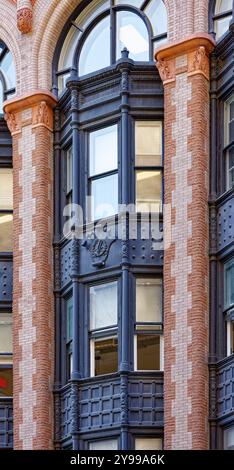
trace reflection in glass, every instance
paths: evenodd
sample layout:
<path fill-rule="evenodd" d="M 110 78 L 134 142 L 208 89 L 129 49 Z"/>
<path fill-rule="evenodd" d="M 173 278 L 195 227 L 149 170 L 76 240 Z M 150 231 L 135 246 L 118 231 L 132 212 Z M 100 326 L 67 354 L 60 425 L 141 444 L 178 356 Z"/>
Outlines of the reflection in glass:
<path fill-rule="evenodd" d="M 147 29 L 145 24 L 141 18 L 137 15 L 131 12 L 127 11 L 121 11 L 117 13 L 117 59 L 121 58 L 121 52 L 125 47 L 128 49 L 130 58 L 136 61 L 149 61 L 149 37 Z"/>
<path fill-rule="evenodd" d="M 167 32 L 167 11 L 164 3 L 163 0 L 151 0 L 150 2 L 145 9 L 146 14 L 150 20 L 152 25 L 153 31 L 154 36 L 160 35 Z"/>
<path fill-rule="evenodd" d="M 232 6 L 233 0 L 218 0 L 216 3 L 216 14 L 221 13 L 223 13 L 227 11 L 232 10 Z"/>
<path fill-rule="evenodd" d="M 154 323 L 158 323 L 162 322 L 162 283 L 161 279 L 153 278 L 145 278 L 137 278 L 136 283 L 136 322 L 142 323 L 143 322 Z"/>
<path fill-rule="evenodd" d="M 227 309 L 233 305 L 234 305 L 234 259 L 233 257 L 230 261 L 225 264 L 224 269 L 225 273 L 224 280 L 224 284 L 225 304 L 225 309 Z"/>
<path fill-rule="evenodd" d="M 117 137 L 117 125 L 116 125 L 98 130 L 94 132 L 90 133 L 90 176 L 91 176 L 111 171 L 117 169 L 118 163 Z"/>
<path fill-rule="evenodd" d="M 95 369 L 95 376 L 117 372 L 118 368 L 118 341 L 116 337 L 106 339 L 98 340 L 94 340 L 94 347 Z"/>
<path fill-rule="evenodd" d="M 234 147 L 228 151 L 228 189 L 230 189 L 234 187 Z"/>
<path fill-rule="evenodd" d="M 110 17 L 108 16 L 99 22 L 93 29 L 87 38 L 83 46 L 80 57 L 79 64 L 79 75 L 82 76 L 93 72 L 109 66 L 110 64 Z"/>
<path fill-rule="evenodd" d="M 7 88 L 14 88 L 16 84 L 16 76 L 14 64 L 13 60 L 12 55 L 9 51 L 4 57 L 1 62 L 1 68 L 3 72 L 5 79 L 7 83 Z"/>
<path fill-rule="evenodd" d="M 4 113 L 3 112 L 3 104 L 4 98 L 3 94 L 4 96 L 4 91 L 2 82 L 0 79 L 0 114 Z"/>
<path fill-rule="evenodd" d="M 136 166 L 160 166 L 162 163 L 162 123 L 155 121 L 136 121 L 136 130 L 135 128 L 136 136 Z"/>
<path fill-rule="evenodd" d="M 7 366 L 1 367 L 0 368 L 0 397 L 11 397 L 13 394 L 13 371 L 12 367 L 10 367 L 6 365 Z M 1 363 L 1 355 L 0 357 L 0 365 Z"/>
<path fill-rule="evenodd" d="M 137 334 L 137 370 L 160 370 L 160 336 L 153 335 Z"/>
<path fill-rule="evenodd" d="M 223 430 L 224 436 L 224 450 L 234 450 L 234 426 L 232 426 Z"/>
<path fill-rule="evenodd" d="M 114 215 L 118 213 L 118 174 L 111 175 L 91 181 L 91 185 L 92 207 L 91 214 L 92 220 L 100 219 Z"/>
<path fill-rule="evenodd" d="M 117 324 L 117 308 L 118 304 L 117 293 L 117 282 L 109 283 L 90 287 L 90 326 L 91 330 L 110 327 Z"/>
<path fill-rule="evenodd" d="M 215 21 L 215 26 L 216 40 L 220 38 L 223 34 L 227 32 L 229 28 L 230 21 L 232 17 L 231 15 L 228 16 L 224 18 L 221 18 Z"/>
<path fill-rule="evenodd" d="M 8 214 L 0 213 L 0 252 L 12 252 L 13 250 L 13 236 L 12 231 L 13 233 L 13 216 L 12 214 Z"/>
<path fill-rule="evenodd" d="M 1 168 L 0 171 L 0 210 L 12 210 L 13 208 L 13 174 L 12 169 L 8 168 Z"/>
<path fill-rule="evenodd" d="M 12 314 L 10 313 L 0 312 L 0 355 L 4 353 L 12 354 Z"/>
<path fill-rule="evenodd" d="M 67 68 L 72 66 L 73 62 L 73 58 L 78 39 L 82 32 L 77 29 L 77 28 L 72 25 L 72 26 L 69 31 L 63 45 L 61 52 L 59 61 L 58 68 L 59 71 Z"/>
<path fill-rule="evenodd" d="M 162 439 L 158 438 L 147 438 L 141 437 L 135 439 L 135 450 L 162 450 Z"/>
<path fill-rule="evenodd" d="M 158 212 L 161 210 L 162 192 L 162 176 L 161 171 L 152 171 L 144 170 L 146 171 L 136 170 L 136 200 L 137 212 L 147 212 L 152 210 L 154 212 Z"/>
<path fill-rule="evenodd" d="M 107 440 L 102 440 L 91 442 L 89 444 L 89 450 L 117 450 L 118 448 L 118 441 L 115 439 L 109 439 Z"/>

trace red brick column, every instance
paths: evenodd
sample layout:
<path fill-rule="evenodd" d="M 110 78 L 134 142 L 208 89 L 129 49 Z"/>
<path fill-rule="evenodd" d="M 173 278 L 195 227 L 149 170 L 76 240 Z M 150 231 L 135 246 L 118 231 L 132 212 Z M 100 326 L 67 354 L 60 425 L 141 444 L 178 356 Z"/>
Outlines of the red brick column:
<path fill-rule="evenodd" d="M 55 98 L 50 94 L 37 91 L 32 95 L 8 102 L 5 106 L 5 116 L 13 138 L 14 198 L 14 263 L 13 322 L 14 382 L 14 449 L 51 449 L 53 445 L 53 398 L 52 394 L 53 380 L 53 355 L 54 346 L 53 319 L 52 244 L 53 223 L 52 204 L 52 184 L 53 180 L 52 167 L 52 140 L 53 118 L 52 108 L 55 104 Z"/>
<path fill-rule="evenodd" d="M 208 267 L 208 198 L 209 162 L 209 54 L 213 48 L 213 40 L 207 35 L 194 35 L 186 40 L 165 47 L 156 52 L 157 64 L 165 89 L 165 203 L 171 206 L 171 245 L 165 252 L 164 276 L 165 290 L 164 308 L 165 322 L 165 449 L 208 449 L 208 443 Z"/>

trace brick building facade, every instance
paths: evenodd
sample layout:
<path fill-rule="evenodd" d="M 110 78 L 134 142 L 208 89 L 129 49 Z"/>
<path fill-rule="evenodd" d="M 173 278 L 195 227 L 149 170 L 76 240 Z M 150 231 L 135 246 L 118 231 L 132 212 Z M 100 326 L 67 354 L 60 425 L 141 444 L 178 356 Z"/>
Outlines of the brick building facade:
<path fill-rule="evenodd" d="M 234 5 L 233 0 L 52 0 L 0 0 L 1 17 L 0 24 L 0 448 L 45 449 L 234 449 L 234 157 L 234 77 L 233 73 Z M 117 238 L 118 204 L 137 204 L 134 236 L 130 237 L 130 214 L 126 215 L 126 238 Z M 75 212 L 69 230 L 65 232 L 69 209 L 63 210 L 71 202 L 84 208 L 83 235 L 77 239 Z M 112 240 L 99 240 L 96 235 L 97 221 L 104 218 L 115 234 Z M 153 232 L 153 216 L 147 217 L 141 204 L 153 204 L 158 221 L 158 235 Z M 86 205 L 86 196 L 94 197 L 90 210 Z"/>

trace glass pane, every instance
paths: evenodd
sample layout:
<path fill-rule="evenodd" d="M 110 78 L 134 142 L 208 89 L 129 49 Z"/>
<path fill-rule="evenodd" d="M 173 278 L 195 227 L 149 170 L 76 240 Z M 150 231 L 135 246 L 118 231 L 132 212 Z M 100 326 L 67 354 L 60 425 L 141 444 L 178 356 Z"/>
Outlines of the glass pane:
<path fill-rule="evenodd" d="M 231 260 L 225 264 L 224 270 L 225 274 L 224 284 L 225 300 L 225 307 L 226 309 L 230 307 L 230 306 L 234 304 L 234 259 Z"/>
<path fill-rule="evenodd" d="M 67 74 L 60 75 L 58 78 L 58 91 L 60 95 L 66 87 L 66 82 L 69 77 L 70 77 L 70 73 L 65 73 Z"/>
<path fill-rule="evenodd" d="M 12 367 L 8 367 L 7 366 L 3 367 L 0 367 L 0 397 L 11 397 L 13 394 L 13 371 Z M 0 365 L 1 363 L 1 355 L 0 357 Z"/>
<path fill-rule="evenodd" d="M 0 214 L 0 252 L 12 252 L 13 250 L 13 215 L 11 214 Z"/>
<path fill-rule="evenodd" d="M 136 121 L 135 125 L 136 141 L 136 166 L 160 166 L 162 163 L 162 122 L 144 121 Z"/>
<path fill-rule="evenodd" d="M 90 328 L 93 330 L 115 325 L 117 324 L 117 310 L 118 306 L 117 291 L 117 282 L 113 282 L 111 283 L 94 286 L 90 288 Z"/>
<path fill-rule="evenodd" d="M 13 208 L 13 173 L 12 169 L 5 168 L 1 168 L 0 171 L 0 210 L 12 210 Z"/>
<path fill-rule="evenodd" d="M 93 196 L 92 203 L 92 220 L 100 219 L 111 216 L 118 213 L 118 174 L 108 176 L 92 181 L 91 195 Z"/>
<path fill-rule="evenodd" d="M 0 354 L 7 353 L 12 353 L 12 314 L 10 313 L 6 313 L 0 312 Z"/>
<path fill-rule="evenodd" d="M 72 26 L 69 31 L 64 42 L 61 52 L 58 67 L 58 71 L 71 67 L 73 63 L 73 58 L 78 39 L 81 34 L 81 33 L 76 27 Z"/>
<path fill-rule="evenodd" d="M 228 186 L 227 189 L 230 189 L 234 187 L 234 147 L 227 152 L 228 159 L 227 166 L 227 182 Z"/>
<path fill-rule="evenodd" d="M 87 38 L 83 46 L 80 57 L 79 66 L 79 72 L 80 76 L 99 70 L 110 65 L 110 16 L 102 20 L 96 25 Z"/>
<path fill-rule="evenodd" d="M 160 336 L 154 335 L 137 335 L 137 370 L 160 370 Z"/>
<path fill-rule="evenodd" d="M 103 173 L 117 169 L 118 165 L 118 144 L 117 140 L 118 136 L 117 131 L 117 125 L 115 125 L 90 133 L 90 167 L 89 171 L 91 176 Z"/>
<path fill-rule="evenodd" d="M 4 113 L 3 112 L 3 104 L 4 98 L 3 93 L 4 95 L 3 85 L 0 79 L 0 114 Z"/>
<path fill-rule="evenodd" d="M 72 163 L 72 148 L 69 148 L 66 153 L 67 172 L 67 193 L 69 193 L 72 189 L 73 178 Z"/>
<path fill-rule="evenodd" d="M 153 31 L 154 36 L 156 36 L 167 32 L 167 11 L 164 2 L 161 0 L 151 0 L 150 2 L 145 9 L 146 14 L 150 20 L 152 25 Z"/>
<path fill-rule="evenodd" d="M 232 17 L 230 14 L 229 16 L 228 16 L 224 18 L 219 19 L 215 21 L 215 26 L 216 40 L 218 40 L 227 30 L 228 32 L 230 21 Z"/>
<path fill-rule="evenodd" d="M 87 25 L 91 23 L 92 20 L 109 7 L 110 0 L 93 0 L 87 5 L 88 6 L 84 8 L 83 7 L 81 12 L 75 21 L 75 22 L 83 31 L 87 26 Z"/>
<path fill-rule="evenodd" d="M 115 0 L 115 5 L 131 5 L 135 7 L 140 8 L 143 3 L 143 0 Z"/>
<path fill-rule="evenodd" d="M 162 282 L 160 279 L 148 278 L 138 278 L 136 281 L 136 322 L 158 323 L 162 322 Z"/>
<path fill-rule="evenodd" d="M 73 326 L 72 328 L 73 322 L 73 299 L 71 296 L 66 302 L 66 309 L 67 327 L 67 343 L 71 341 L 73 337 L 73 330 L 72 332 Z"/>
<path fill-rule="evenodd" d="M 216 7 L 215 12 L 216 14 L 223 13 L 227 11 L 232 10 L 232 4 L 233 0 L 218 0 L 216 3 Z"/>
<path fill-rule="evenodd" d="M 154 56 L 155 54 L 157 49 L 167 42 L 168 40 L 168 38 L 167 37 L 163 37 L 163 38 L 156 40 L 155 40 L 153 44 L 154 44 Z"/>
<path fill-rule="evenodd" d="M 233 101 L 231 102 L 230 103 L 230 121 L 234 120 L 234 97 L 233 99 L 232 97 Z"/>
<path fill-rule="evenodd" d="M 137 212 L 147 212 L 152 210 L 154 212 L 158 212 L 161 210 L 162 190 L 162 175 L 160 171 L 142 171 L 138 170 L 140 171 L 136 171 L 136 200 Z"/>
<path fill-rule="evenodd" d="M 234 352 L 234 320 L 231 324 L 231 351 L 233 355 Z"/>
<path fill-rule="evenodd" d="M 100 375 L 117 372 L 118 368 L 118 342 L 117 338 L 110 338 L 108 339 L 98 340 L 94 342 L 94 346 L 95 350 L 94 352 L 95 356 L 95 376 Z"/>
<path fill-rule="evenodd" d="M 92 442 L 89 443 L 89 450 L 118 450 L 118 441 L 115 439 L 112 439 L 108 440 L 103 440 Z"/>
<path fill-rule="evenodd" d="M 229 428 L 224 430 L 224 450 L 234 450 L 234 426 L 233 426 Z"/>
<path fill-rule="evenodd" d="M 162 450 L 162 439 L 156 438 L 141 438 L 141 437 L 135 439 L 135 450 Z"/>
<path fill-rule="evenodd" d="M 9 51 L 4 57 L 2 61 L 1 62 L 1 68 L 3 71 L 3 73 L 7 83 L 7 88 L 14 88 L 16 84 L 16 77 L 14 64 L 13 60 L 12 55 Z"/>
<path fill-rule="evenodd" d="M 230 144 L 233 140 L 234 142 L 234 119 L 232 119 L 229 124 L 229 142 Z"/>
<path fill-rule="evenodd" d="M 149 39 L 148 32 L 146 26 L 141 18 L 137 15 L 131 12 L 127 11 L 122 11 L 117 13 L 117 59 L 121 58 L 121 52 L 125 47 L 128 49 L 130 58 L 136 61 L 149 61 Z"/>

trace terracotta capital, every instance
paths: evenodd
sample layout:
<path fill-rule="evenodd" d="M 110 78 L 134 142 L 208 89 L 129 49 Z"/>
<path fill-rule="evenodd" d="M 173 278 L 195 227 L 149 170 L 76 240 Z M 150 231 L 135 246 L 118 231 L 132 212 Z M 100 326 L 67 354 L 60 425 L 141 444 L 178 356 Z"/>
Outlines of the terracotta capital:
<path fill-rule="evenodd" d="M 209 34 L 195 34 L 188 37 L 181 41 L 171 43 L 161 47 L 156 51 L 155 58 L 157 67 L 164 85 L 175 81 L 177 75 L 187 72 L 188 76 L 202 74 L 209 81 L 209 55 L 215 47 L 215 41 Z"/>
<path fill-rule="evenodd" d="M 33 19 L 33 6 L 35 2 L 35 0 L 17 0 L 17 26 L 19 30 L 22 34 L 26 34 L 31 32 L 32 31 Z"/>
<path fill-rule="evenodd" d="M 30 125 L 34 128 L 42 126 L 52 131 L 53 129 L 53 108 L 56 106 L 57 100 L 52 93 L 42 90 L 36 90 L 34 93 L 25 95 L 18 98 L 6 101 L 3 106 L 6 122 L 7 120 L 8 127 L 12 135 L 15 135 L 20 133 L 23 127 Z"/>

